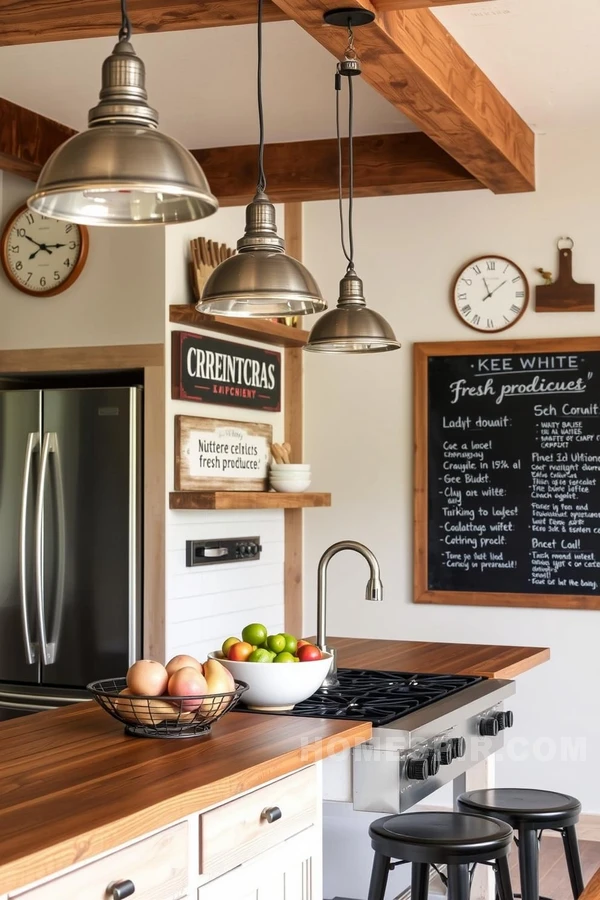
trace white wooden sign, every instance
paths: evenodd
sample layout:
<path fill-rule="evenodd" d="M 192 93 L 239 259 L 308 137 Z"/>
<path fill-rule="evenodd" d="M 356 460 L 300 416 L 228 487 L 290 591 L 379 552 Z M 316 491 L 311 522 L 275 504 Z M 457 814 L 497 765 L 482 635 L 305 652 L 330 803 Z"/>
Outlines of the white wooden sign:
<path fill-rule="evenodd" d="M 175 490 L 232 490 L 247 491 L 268 490 L 268 468 L 272 438 L 272 427 L 268 425 L 180 415 L 175 417 Z"/>

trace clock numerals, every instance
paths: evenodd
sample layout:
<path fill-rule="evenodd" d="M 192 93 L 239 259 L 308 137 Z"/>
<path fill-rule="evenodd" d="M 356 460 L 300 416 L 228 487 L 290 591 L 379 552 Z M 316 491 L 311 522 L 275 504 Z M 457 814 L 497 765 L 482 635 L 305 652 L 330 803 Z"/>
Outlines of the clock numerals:
<path fill-rule="evenodd" d="M 0 261 L 9 280 L 17 288 L 27 293 L 40 296 L 58 293 L 71 285 L 77 278 L 82 269 L 87 253 L 88 238 L 86 229 L 74 223 L 67 223 L 49 216 L 40 215 L 24 206 L 14 212 L 4 226 L 0 239 Z"/>
<path fill-rule="evenodd" d="M 492 255 L 473 260 L 466 265 L 456 278 L 453 297 L 455 309 L 464 323 L 480 332 L 498 332 L 514 324 L 524 312 L 528 302 L 528 285 L 525 275 L 517 265 L 510 260 L 500 256 Z"/>

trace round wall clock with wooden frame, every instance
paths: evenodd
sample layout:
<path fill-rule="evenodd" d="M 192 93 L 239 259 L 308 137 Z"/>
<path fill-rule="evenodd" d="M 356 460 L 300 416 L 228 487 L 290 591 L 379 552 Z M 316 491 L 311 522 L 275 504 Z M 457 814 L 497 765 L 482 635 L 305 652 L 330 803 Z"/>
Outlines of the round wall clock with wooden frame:
<path fill-rule="evenodd" d="M 480 332 L 494 333 L 510 328 L 520 319 L 527 307 L 529 300 L 529 287 L 525 274 L 513 261 L 499 255 L 487 255 L 473 260 L 463 267 L 456 278 L 452 292 L 452 303 L 459 318 L 468 326 Z"/>
<path fill-rule="evenodd" d="M 0 258 L 7 277 L 16 288 L 30 295 L 44 297 L 53 296 L 67 289 L 77 280 L 86 262 L 89 240 L 87 229 L 83 226 L 41 215 L 31 210 L 26 206 L 20 206 L 11 216 L 4 227 L 0 241 Z"/>

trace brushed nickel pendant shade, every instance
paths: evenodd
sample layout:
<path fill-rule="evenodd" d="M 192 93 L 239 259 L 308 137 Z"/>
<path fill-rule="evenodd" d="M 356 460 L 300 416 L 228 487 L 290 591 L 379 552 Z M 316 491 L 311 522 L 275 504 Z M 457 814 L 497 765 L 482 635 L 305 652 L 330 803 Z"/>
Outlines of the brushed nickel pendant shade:
<path fill-rule="evenodd" d="M 284 240 L 277 235 L 274 207 L 264 192 L 259 191 L 246 209 L 246 233 L 237 243 L 238 253 L 221 263 L 208 279 L 196 309 L 206 314 L 248 317 L 273 317 L 290 316 L 321 311 L 325 306 L 318 287 L 310 272 L 298 261 L 284 253 Z"/>
<path fill-rule="evenodd" d="M 284 317 L 319 312 L 328 307 L 313 277 L 303 264 L 287 255 L 283 239 L 277 234 L 275 210 L 266 193 L 266 179 L 264 169 L 264 121 L 262 95 L 262 0 L 258 0 L 258 66 L 257 81 L 259 124 L 258 180 L 256 194 L 246 209 L 246 223 L 245 234 L 237 243 L 237 254 L 223 261 L 214 271 L 208 279 L 196 308 L 200 313 L 236 317 Z"/>
<path fill-rule="evenodd" d="M 181 223 L 203 218 L 217 211 L 218 202 L 211 192 L 203 171 L 191 153 L 175 140 L 157 130 L 158 113 L 148 105 L 145 84 L 145 67 L 130 43 L 131 26 L 122 0 L 122 23 L 118 42 L 102 67 L 102 86 L 99 103 L 89 111 L 88 129 L 70 138 L 53 153 L 42 169 L 34 193 L 28 198 L 28 206 L 40 214 L 88 225 L 112 226 Z"/>
<path fill-rule="evenodd" d="M 308 343 L 303 347 L 307 352 L 371 353 L 399 349 L 401 345 L 397 340 L 391 327 L 384 317 L 375 311 L 368 308 L 364 297 L 362 281 L 352 269 L 344 275 L 340 282 L 340 294 L 336 308 L 325 312 L 317 321 L 311 330 Z"/>
<path fill-rule="evenodd" d="M 344 8 L 327 12 L 324 17 L 328 25 L 343 25 L 347 28 L 349 41 L 344 60 L 338 64 L 335 77 L 336 103 L 336 123 L 338 150 L 339 210 L 342 249 L 348 263 L 346 272 L 340 282 L 340 292 L 336 307 L 319 317 L 311 330 L 308 341 L 303 349 L 309 352 L 350 353 L 371 353 L 395 350 L 401 347 L 390 325 L 382 315 L 367 307 L 364 295 L 363 283 L 356 273 L 354 263 L 353 204 L 354 161 L 353 148 L 353 90 L 352 77 L 361 73 L 360 65 L 354 46 L 353 26 L 365 25 L 375 17 L 364 10 Z M 348 198 L 348 250 L 346 246 L 344 231 L 342 153 L 339 105 L 342 77 L 347 77 L 349 94 L 348 121 L 348 164 L 349 175 Z"/>

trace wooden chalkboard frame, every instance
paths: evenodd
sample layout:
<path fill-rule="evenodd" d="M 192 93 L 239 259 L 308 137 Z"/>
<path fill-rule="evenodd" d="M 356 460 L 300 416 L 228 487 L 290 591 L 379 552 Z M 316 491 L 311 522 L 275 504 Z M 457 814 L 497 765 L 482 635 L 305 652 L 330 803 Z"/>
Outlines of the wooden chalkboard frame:
<path fill-rule="evenodd" d="M 593 595 L 568 595 L 428 590 L 428 471 L 429 467 L 428 424 L 428 361 L 431 356 L 481 356 L 486 354 L 535 353 L 600 352 L 600 338 L 562 338 L 422 343 L 414 343 L 413 351 L 414 397 L 414 533 L 413 576 L 413 599 L 415 603 L 470 606 L 494 606 L 581 609 L 600 609 L 600 597 Z"/>

